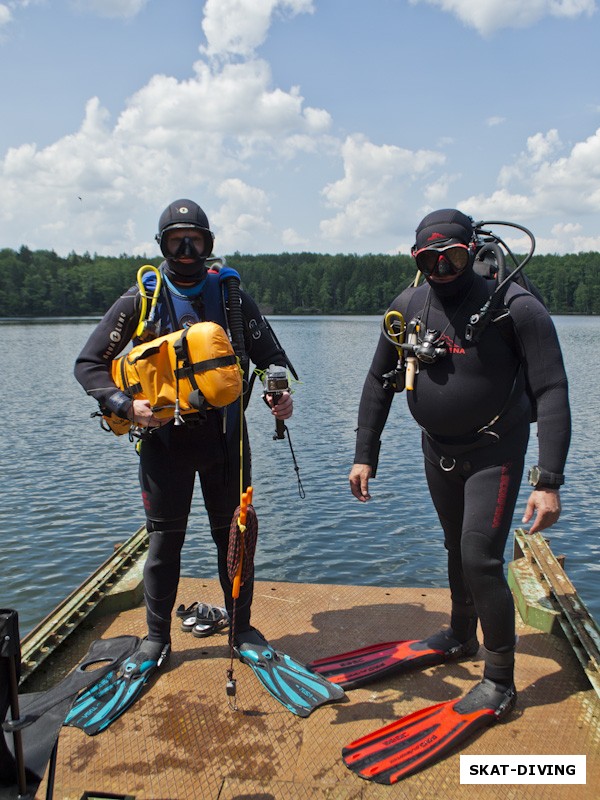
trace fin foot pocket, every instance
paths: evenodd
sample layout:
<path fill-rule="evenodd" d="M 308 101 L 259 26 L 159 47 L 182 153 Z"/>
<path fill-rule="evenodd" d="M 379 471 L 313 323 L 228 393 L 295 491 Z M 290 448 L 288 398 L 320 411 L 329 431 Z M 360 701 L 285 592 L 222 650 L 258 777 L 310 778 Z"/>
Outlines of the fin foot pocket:
<path fill-rule="evenodd" d="M 249 644 L 256 647 L 270 647 L 266 639 L 258 629 L 251 627 L 244 631 L 236 631 L 234 642 L 234 647 L 238 656 L 239 656 L 239 647 L 243 644 Z"/>
<path fill-rule="evenodd" d="M 81 728 L 87 735 L 93 736 L 105 730 L 129 708 L 134 704 L 153 673 L 161 667 L 170 654 L 170 643 L 158 643 L 144 639 L 133 654 L 119 663 L 103 677 L 79 695 L 75 701 L 65 720 L 64 725 Z"/>
<path fill-rule="evenodd" d="M 254 645 L 246 641 L 236 648 L 241 662 L 249 666 L 265 689 L 287 709 L 298 716 L 307 717 L 316 708 L 325 703 L 342 699 L 345 695 L 343 688 L 313 672 L 304 665 L 283 652 L 275 650 L 269 645 Z"/>
<path fill-rule="evenodd" d="M 460 642 L 451 635 L 452 630 L 442 630 L 423 641 L 432 649 L 442 652 L 446 661 L 457 660 L 470 657 L 476 655 L 480 647 L 478 639 L 474 636 L 464 642 Z"/>
<path fill-rule="evenodd" d="M 492 710 L 497 720 L 504 719 L 516 705 L 517 693 L 514 685 L 508 688 L 500 686 L 485 678 L 472 689 L 456 704 L 455 709 L 458 713 L 467 714 L 484 709 Z"/>

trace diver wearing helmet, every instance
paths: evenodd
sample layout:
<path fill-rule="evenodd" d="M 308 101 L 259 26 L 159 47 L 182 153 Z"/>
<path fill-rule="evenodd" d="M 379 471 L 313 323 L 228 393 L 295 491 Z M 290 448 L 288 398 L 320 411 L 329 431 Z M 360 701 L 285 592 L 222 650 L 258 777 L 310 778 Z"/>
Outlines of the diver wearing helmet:
<path fill-rule="evenodd" d="M 165 259 L 165 270 L 174 281 L 182 283 L 193 283 L 202 280 L 206 271 L 206 259 L 212 254 L 214 239 L 206 214 L 197 204 L 189 200 L 177 200 L 169 205 L 162 213 L 159 220 L 159 230 L 155 237 Z"/>
<path fill-rule="evenodd" d="M 77 359 L 74 375 L 89 395 L 95 398 L 103 411 L 128 420 L 146 431 L 140 445 L 139 477 L 150 543 L 143 575 L 148 631 L 144 645 L 154 658 L 170 641 L 171 617 L 176 597 L 180 572 L 180 556 L 187 527 L 195 480 L 199 476 L 212 537 L 217 547 L 219 576 L 228 613 L 233 610 L 232 587 L 227 568 L 229 529 L 240 498 L 240 404 L 236 402 L 224 409 L 208 409 L 202 416 L 186 415 L 184 425 L 155 418 L 149 400 L 131 398 L 116 386 L 111 376 L 111 361 L 136 337 L 143 297 L 138 284 L 118 298 L 94 330 Z M 185 328 L 194 322 L 211 321 L 233 330 L 235 313 L 243 338 L 244 357 L 263 371 L 270 366 L 291 367 L 268 322 L 262 316 L 255 301 L 239 287 L 239 276 L 232 268 L 208 269 L 207 260 L 212 253 L 214 238 L 205 212 L 193 200 L 179 199 L 170 204 L 161 215 L 156 239 L 165 259 L 159 268 L 161 280 L 154 337 Z M 252 574 L 242 585 L 236 607 L 236 646 L 246 641 L 265 641 L 250 623 L 253 583 Z M 287 420 L 293 413 L 292 395 L 286 390 L 280 397 L 264 396 L 277 420 Z M 249 443 L 244 423 L 243 487 L 251 485 Z M 228 294 L 222 287 L 235 275 Z"/>
<path fill-rule="evenodd" d="M 543 530 L 557 522 L 561 510 L 559 493 L 570 440 L 570 416 L 567 379 L 555 327 L 544 305 L 514 281 L 509 283 L 503 301 L 511 316 L 514 335 L 512 343 L 497 324 L 489 324 L 478 339 L 468 336 L 469 327 L 490 296 L 490 282 L 474 270 L 476 240 L 473 220 L 456 209 L 443 209 L 427 215 L 418 226 L 412 253 L 425 282 L 402 292 L 392 303 L 389 311 L 401 314 L 406 326 L 406 371 L 398 369 L 399 349 L 383 331 L 365 381 L 359 407 L 355 459 L 349 478 L 352 494 L 362 502 L 370 500 L 369 483 L 375 476 L 381 437 L 395 391 L 406 389 L 408 408 L 421 429 L 427 485 L 444 533 L 451 598 L 450 627 L 426 640 L 431 646 L 444 651 L 449 658 L 471 657 L 478 651 L 477 626 L 481 624 L 484 648 L 484 680 L 472 690 L 469 705 L 476 709 L 487 703 L 494 710 L 514 705 L 515 614 L 511 593 L 504 574 L 504 553 L 522 478 L 532 416 L 531 395 L 536 401 L 540 464 L 529 472 L 532 488 L 522 522 L 532 522 L 529 533 Z M 395 386 L 390 386 L 390 374 L 395 376 Z M 418 374 L 410 375 L 417 363 Z"/>

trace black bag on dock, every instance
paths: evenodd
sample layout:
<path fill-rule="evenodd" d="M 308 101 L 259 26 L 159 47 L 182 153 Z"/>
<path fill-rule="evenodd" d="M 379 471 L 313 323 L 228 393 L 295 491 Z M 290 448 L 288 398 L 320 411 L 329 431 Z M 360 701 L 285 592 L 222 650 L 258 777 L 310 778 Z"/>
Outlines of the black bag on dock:
<path fill-rule="evenodd" d="M 18 683 L 21 671 L 21 654 L 17 611 L 10 609 L 0 609 L 0 723 L 4 723 L 9 707 L 13 718 L 19 716 L 18 699 Z M 8 745 L 3 731 L 0 737 L 0 798 L 16 797 L 12 790 L 18 790 L 19 796 L 23 796 L 27 789 L 27 781 L 21 734 L 15 735 L 12 750 Z"/>
<path fill-rule="evenodd" d="M 17 611 L 0 610 L 0 722 L 2 726 L 0 733 L 0 800 L 11 800 L 18 797 L 17 790 L 23 795 L 22 782 L 25 778 L 28 792 L 33 796 L 45 773 L 48 763 L 53 755 L 64 720 L 79 693 L 100 679 L 134 652 L 139 645 L 139 637 L 123 636 L 93 641 L 85 657 L 77 667 L 55 686 L 46 691 L 17 695 L 21 666 L 21 655 Z M 5 719 L 10 706 L 11 719 Z M 47 786 L 52 791 L 51 775 Z M 51 799 L 52 793 L 45 796 Z"/>

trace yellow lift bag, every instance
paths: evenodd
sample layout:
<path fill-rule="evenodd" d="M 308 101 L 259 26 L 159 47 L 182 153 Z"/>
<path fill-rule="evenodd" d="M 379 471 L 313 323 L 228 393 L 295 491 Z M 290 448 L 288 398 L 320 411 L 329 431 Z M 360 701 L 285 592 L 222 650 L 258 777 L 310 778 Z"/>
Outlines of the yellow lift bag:
<path fill-rule="evenodd" d="M 154 415 L 161 420 L 167 420 L 187 414 L 202 412 L 207 409 L 227 406 L 239 398 L 242 390 L 242 377 L 240 368 L 228 336 L 219 324 L 212 322 L 198 322 L 187 328 L 135 346 L 125 355 L 115 359 L 112 364 L 112 377 L 118 387 L 133 399 L 146 399 L 150 402 Z M 128 432 L 131 422 L 119 418 L 112 414 L 103 418 L 116 435 Z"/>

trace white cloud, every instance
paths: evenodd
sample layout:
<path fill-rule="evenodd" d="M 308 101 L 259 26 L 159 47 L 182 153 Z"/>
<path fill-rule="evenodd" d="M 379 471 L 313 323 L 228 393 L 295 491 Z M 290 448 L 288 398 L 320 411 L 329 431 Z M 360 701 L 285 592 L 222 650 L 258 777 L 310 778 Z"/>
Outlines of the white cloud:
<path fill-rule="evenodd" d="M 148 0 L 71 0 L 72 5 L 78 10 L 95 14 L 102 17 L 113 18 L 123 18 L 127 19 L 135 17 L 147 4 Z"/>
<path fill-rule="evenodd" d="M 600 214 L 600 128 L 583 142 L 576 143 L 564 156 L 557 131 L 552 130 L 545 134 L 538 133 L 528 139 L 526 151 L 521 154 L 514 165 L 505 167 L 499 175 L 501 187 L 488 196 L 482 194 L 469 197 L 459 203 L 460 208 L 480 218 L 508 219 L 521 222 L 547 220 L 582 218 Z M 600 237 L 584 237 L 571 223 L 559 222 L 554 224 L 552 237 L 538 240 L 538 251 L 565 252 L 582 249 L 596 249 L 593 245 Z"/>
<path fill-rule="evenodd" d="M 596 0 L 410 0 L 410 4 L 426 3 L 454 15 L 467 26 L 476 29 L 483 37 L 505 28 L 525 28 L 533 25 L 546 16 L 568 19 L 584 15 L 591 16 L 596 10 Z"/>
<path fill-rule="evenodd" d="M 225 64 L 221 69 L 215 70 L 201 60 L 194 65 L 196 77 L 182 82 L 164 75 L 157 75 L 131 98 L 117 125 L 119 133 L 135 137 L 139 142 L 159 138 L 161 145 L 182 140 L 185 136 L 193 136 L 199 132 L 209 136 L 214 135 L 222 139 L 228 136 L 238 137 L 248 151 L 253 145 L 275 136 L 281 141 L 286 136 L 295 137 L 301 134 L 315 135 L 324 132 L 331 122 L 328 112 L 317 109 L 303 108 L 303 99 L 295 87 L 289 92 L 270 88 L 271 74 L 268 64 L 260 59 L 240 64 Z"/>
<path fill-rule="evenodd" d="M 513 219 L 536 228 L 541 220 L 552 233 L 537 244 L 555 252 L 582 249 L 597 239 L 576 226 L 600 210 L 600 131 L 567 149 L 556 129 L 530 135 L 517 158 L 499 169 L 496 189 L 458 200 L 456 186 L 466 178 L 448 164 L 443 151 L 454 140 L 442 135 L 432 150 L 411 150 L 395 144 L 375 143 L 360 133 L 338 139 L 328 110 L 308 106 L 299 86 L 283 89 L 275 85 L 269 64 L 254 55 L 277 15 L 312 13 L 313 0 L 206 0 L 204 21 L 208 44 L 186 81 L 164 74 L 155 75 L 127 100 L 120 114 L 112 117 L 98 97 L 88 100 L 79 129 L 42 148 L 33 141 L 8 150 L 0 160 L 0 236 L 7 247 L 53 248 L 60 252 L 91 250 L 107 254 L 157 252 L 152 238 L 160 211 L 174 197 L 191 196 L 205 207 L 217 238 L 216 252 L 275 252 L 281 249 L 353 250 L 357 252 L 408 249 L 419 217 L 436 207 L 457 205 L 478 218 Z M 532 15 L 591 13 L 590 3 L 534 0 L 529 4 L 490 0 L 438 0 L 434 4 L 450 13 L 474 16 L 483 31 L 487 12 L 510 8 L 515 20 L 524 18 L 521 5 Z M 90 3 L 79 4 L 96 13 L 118 10 L 121 16 L 132 16 L 144 6 L 144 0 Z M 500 116 L 486 120 L 489 127 L 505 121 Z M 14 6 L 0 3 L 0 26 L 3 12 Z"/>
<path fill-rule="evenodd" d="M 526 181 L 530 179 L 532 165 L 544 163 L 553 153 L 558 153 L 562 145 L 557 130 L 553 129 L 546 134 L 537 133 L 527 138 L 526 149 L 512 164 L 503 166 L 500 171 L 498 181 L 500 186 L 505 187 L 518 180 Z"/>
<path fill-rule="evenodd" d="M 310 240 L 298 234 L 296 230 L 292 228 L 287 228 L 282 231 L 281 238 L 283 249 L 295 252 L 306 250 L 307 252 L 310 248 Z"/>
<path fill-rule="evenodd" d="M 320 222 L 321 233 L 326 239 L 350 243 L 359 239 L 373 240 L 373 247 L 377 249 L 375 234 L 397 230 L 399 225 L 398 218 L 406 207 L 414 203 L 415 179 L 424 180 L 433 168 L 440 166 L 445 160 L 442 154 L 425 150 L 413 151 L 391 145 L 375 145 L 359 133 L 347 138 L 341 149 L 344 166 L 344 178 L 327 185 L 322 192 L 329 206 L 340 209 L 335 217 Z"/>
<path fill-rule="evenodd" d="M 534 164 L 541 163 L 561 148 L 561 142 L 557 130 L 553 129 L 546 134 L 538 133 L 528 138 L 527 143 L 527 149 L 530 162 Z"/>
<path fill-rule="evenodd" d="M 591 137 L 574 145 L 566 155 L 558 156 L 560 141 L 557 131 L 553 130 L 545 134 L 538 133 L 527 140 L 527 151 L 520 155 L 514 167 L 507 167 L 500 173 L 503 187 L 487 198 L 480 196 L 470 198 L 464 202 L 470 206 L 476 205 L 487 215 L 497 212 L 517 211 L 529 218 L 541 214 L 563 214 L 570 217 L 574 214 L 587 214 L 600 212 L 600 127 Z"/>
<path fill-rule="evenodd" d="M 448 196 L 451 185 L 459 179 L 460 175 L 455 175 L 443 174 L 425 186 L 423 193 L 426 201 L 432 208 L 440 207 L 445 203 Z"/>
<path fill-rule="evenodd" d="M 10 22 L 12 18 L 12 14 L 10 8 L 4 4 L 0 4 L 0 28 Z"/>
<path fill-rule="evenodd" d="M 101 17 L 130 19 L 136 16 L 147 4 L 149 0 L 70 0 L 70 6 L 76 10 L 86 13 L 90 13 Z M 13 21 L 15 12 L 33 5 L 43 4 L 47 0 L 10 0 L 6 3 L 0 3 L 0 35 L 4 26 Z"/>
<path fill-rule="evenodd" d="M 218 252 L 253 251 L 260 250 L 260 242 L 264 235 L 270 232 L 270 209 L 267 194 L 261 189 L 245 183 L 236 177 L 222 182 L 215 195 L 223 201 L 217 212 L 211 214 L 211 224 L 218 233 Z"/>
<path fill-rule="evenodd" d="M 503 124 L 506 120 L 503 116 L 492 116 L 486 119 L 486 125 L 489 127 L 494 127 Z"/>
<path fill-rule="evenodd" d="M 231 55 L 250 57 L 265 40 L 275 12 L 288 13 L 293 16 L 302 13 L 312 13 L 314 9 L 312 0 L 206 0 L 202 25 L 208 44 L 200 50 L 210 56 L 222 56 Z"/>
<path fill-rule="evenodd" d="M 152 252 L 153 244 L 147 232 L 150 224 L 142 215 L 146 208 L 153 208 L 153 214 L 173 196 L 181 196 L 183 188 L 201 201 L 218 195 L 224 184 L 238 197 L 241 183 L 225 183 L 248 172 L 259 154 L 263 173 L 271 163 L 277 169 L 282 157 L 293 159 L 300 153 L 315 153 L 332 121 L 326 111 L 307 107 L 297 88 L 287 92 L 271 86 L 271 72 L 266 62 L 255 60 L 240 64 L 227 63 L 213 68 L 201 60 L 194 65 L 195 77 L 183 81 L 157 74 L 131 98 L 114 124 L 97 97 L 88 101 L 81 129 L 40 150 L 32 142 L 9 150 L 0 165 L 0 219 L 10 224 L 15 195 L 33 211 L 29 228 L 18 231 L 30 247 L 50 247 L 64 251 L 65 228 L 76 221 L 67 247 L 81 252 L 89 249 L 91 240 L 103 253 Z M 228 238 L 220 237 L 221 245 L 239 233 L 236 249 L 253 244 L 250 229 L 264 231 L 269 210 L 265 192 L 259 214 L 256 199 L 261 193 L 254 190 L 251 216 L 246 218 L 227 201 L 215 219 L 222 220 Z M 43 226 L 35 223 L 44 218 Z"/>
<path fill-rule="evenodd" d="M 600 251 L 600 233 L 594 236 L 584 235 L 582 225 L 577 223 L 559 223 L 551 227 L 551 235 L 546 237 L 541 237 L 537 240 L 538 248 L 541 252 L 557 253 L 596 252 Z"/>

